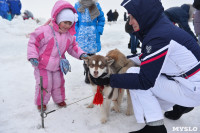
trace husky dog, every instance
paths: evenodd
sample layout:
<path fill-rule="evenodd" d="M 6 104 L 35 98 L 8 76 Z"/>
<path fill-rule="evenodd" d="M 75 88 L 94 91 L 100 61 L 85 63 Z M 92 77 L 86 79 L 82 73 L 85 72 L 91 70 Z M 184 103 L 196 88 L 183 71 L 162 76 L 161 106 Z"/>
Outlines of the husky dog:
<path fill-rule="evenodd" d="M 108 52 L 107 56 L 95 55 L 88 57 L 84 57 L 84 59 L 89 69 L 88 77 L 92 86 L 94 95 L 97 93 L 97 85 L 96 81 L 97 81 L 104 85 L 104 87 L 101 91 L 102 96 L 103 94 L 104 100 L 103 98 L 103 103 L 100 107 L 101 113 L 101 123 L 106 123 L 108 119 L 111 102 L 112 100 L 114 103 L 114 107 L 113 105 L 112 110 L 115 110 L 116 112 L 120 112 L 120 107 L 122 99 L 124 93 L 124 89 L 115 88 L 111 88 L 109 85 L 109 78 L 110 74 L 123 73 L 125 73 L 127 69 L 133 66 L 136 66 L 133 62 L 125 57 L 119 50 L 115 49 Z M 129 91 L 127 91 L 127 108 L 126 115 L 132 115 L 133 111 L 132 104 L 130 96 Z M 88 108 L 92 108 L 94 107 L 93 100 L 88 106 Z"/>
<path fill-rule="evenodd" d="M 109 67 L 114 61 L 113 59 L 99 55 L 95 55 L 91 56 L 82 58 L 84 59 L 86 63 L 89 68 L 88 79 L 89 77 L 90 83 L 92 86 L 92 90 L 95 98 L 95 94 L 97 93 L 97 86 L 95 83 L 95 81 L 100 80 L 100 82 L 102 81 L 104 85 L 104 87 L 101 91 L 101 95 L 102 94 L 104 98 L 103 100 L 103 104 L 101 106 L 100 104 L 101 118 L 101 123 L 103 123 L 107 122 L 108 117 L 110 108 L 110 105 L 112 100 L 118 98 L 113 95 L 110 99 L 108 98 L 110 93 L 111 93 L 112 89 L 109 85 L 109 81 L 107 76 L 108 76 L 112 73 L 110 67 Z M 93 100 L 92 101 L 88 106 L 88 108 L 92 108 L 94 107 Z"/>
<path fill-rule="evenodd" d="M 125 58 L 127 57 L 117 49 L 115 49 L 110 51 L 109 51 L 106 56 L 108 58 L 114 59 L 114 62 L 109 66 L 109 70 L 110 69 L 112 70 L 112 74 L 119 74 L 126 73 L 127 70 L 131 67 L 138 67 L 134 62 L 129 59 Z M 113 105 L 112 110 L 115 110 L 116 112 L 120 112 L 120 107 L 124 93 L 125 90 L 122 87 L 117 93 L 116 91 L 114 95 L 117 95 L 117 99 L 115 100 L 113 100 L 114 106 Z M 127 90 L 127 106 L 126 115 L 131 115 L 133 114 L 133 110 L 132 103 L 129 91 L 127 88 L 126 92 Z"/>

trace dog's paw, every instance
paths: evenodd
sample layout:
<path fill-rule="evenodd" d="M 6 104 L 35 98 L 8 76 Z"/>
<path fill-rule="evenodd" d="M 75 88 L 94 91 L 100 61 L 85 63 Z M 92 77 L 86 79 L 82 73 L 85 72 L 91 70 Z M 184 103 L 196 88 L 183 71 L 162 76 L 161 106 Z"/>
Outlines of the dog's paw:
<path fill-rule="evenodd" d="M 133 110 L 128 110 L 127 108 L 126 115 L 129 116 L 133 115 Z"/>
<path fill-rule="evenodd" d="M 94 106 L 94 104 L 90 104 L 86 107 L 89 108 L 93 108 Z"/>
<path fill-rule="evenodd" d="M 107 118 L 103 117 L 102 119 L 101 117 L 101 123 L 103 124 L 107 122 Z"/>
<path fill-rule="evenodd" d="M 118 113 L 120 112 L 120 110 L 118 106 L 113 106 L 111 109 L 111 111 L 114 111 Z"/>

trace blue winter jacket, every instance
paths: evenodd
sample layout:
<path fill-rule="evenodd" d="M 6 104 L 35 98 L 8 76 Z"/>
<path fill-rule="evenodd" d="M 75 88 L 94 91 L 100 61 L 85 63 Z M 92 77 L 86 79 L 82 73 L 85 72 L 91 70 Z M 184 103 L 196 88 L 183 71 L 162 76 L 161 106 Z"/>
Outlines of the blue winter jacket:
<path fill-rule="evenodd" d="M 161 72 L 164 61 L 167 54 L 167 49 L 162 49 L 167 47 L 166 46 L 170 44 L 170 41 L 174 40 L 175 41 L 183 46 L 193 54 L 198 61 L 200 61 L 200 48 L 193 37 L 183 30 L 178 27 L 173 25 L 169 20 L 163 13 L 164 9 L 160 0 L 124 0 L 121 5 L 128 11 L 128 14 L 131 14 L 137 21 L 140 27 L 140 30 L 134 34 L 139 38 L 142 43 L 142 53 L 140 57 L 141 64 L 140 67 L 140 72 L 138 73 L 113 74 L 110 78 L 110 85 L 114 88 L 137 89 L 146 90 L 154 86 L 157 78 Z"/>
<path fill-rule="evenodd" d="M 7 3 L 6 0 L 0 0 L 0 16 L 1 16 L 6 19 L 7 19 L 8 11 L 9 13 L 9 8 Z"/>
<path fill-rule="evenodd" d="M 188 23 L 189 18 L 189 14 L 190 6 L 186 4 L 184 4 L 180 7 L 172 7 L 164 11 L 165 15 L 173 22 L 177 23 L 179 26 L 181 28 L 188 32 L 190 34 L 196 39 L 195 35 L 194 34 L 191 30 Z"/>
<path fill-rule="evenodd" d="M 100 15 L 96 18 L 93 20 L 91 20 L 89 12 L 89 9 L 87 8 L 84 13 L 80 13 L 78 10 L 79 6 L 80 8 L 80 4 L 78 1 L 75 5 L 75 9 L 77 10 L 78 18 L 78 23 L 77 21 L 75 26 L 76 32 L 76 41 L 78 42 L 78 46 L 85 52 L 90 54 L 94 54 L 100 51 L 101 49 L 100 35 L 104 34 L 103 33 L 105 23 L 105 19 L 104 14 L 99 4 L 100 3 L 96 3 L 96 5 L 100 13 Z"/>
<path fill-rule="evenodd" d="M 7 4 L 8 3 L 10 8 L 11 14 L 16 15 L 14 14 L 19 15 L 21 14 L 20 10 L 21 12 L 21 4 L 20 0 L 7 0 Z"/>

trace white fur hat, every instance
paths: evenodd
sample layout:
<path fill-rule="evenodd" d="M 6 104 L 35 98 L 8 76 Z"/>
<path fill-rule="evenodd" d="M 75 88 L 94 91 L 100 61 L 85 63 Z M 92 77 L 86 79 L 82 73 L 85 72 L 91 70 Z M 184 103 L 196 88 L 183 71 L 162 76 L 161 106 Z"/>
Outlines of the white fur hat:
<path fill-rule="evenodd" d="M 78 19 L 78 15 L 75 13 L 70 9 L 64 9 L 57 15 L 56 20 L 56 22 L 59 26 L 60 22 L 64 21 L 68 21 L 72 22 L 72 26 L 75 21 L 76 23 Z"/>

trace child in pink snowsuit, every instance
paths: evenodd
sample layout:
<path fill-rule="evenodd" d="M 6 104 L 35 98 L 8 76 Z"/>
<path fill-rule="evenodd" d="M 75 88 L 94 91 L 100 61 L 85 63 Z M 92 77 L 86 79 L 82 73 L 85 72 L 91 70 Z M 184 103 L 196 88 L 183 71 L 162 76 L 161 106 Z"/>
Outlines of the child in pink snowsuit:
<path fill-rule="evenodd" d="M 86 56 L 83 51 L 79 48 L 74 35 L 75 33 L 75 23 L 77 20 L 77 16 L 75 8 L 68 2 L 63 0 L 60 0 L 55 3 L 51 15 L 51 19 L 48 24 L 42 26 L 38 28 L 30 35 L 30 39 L 28 45 L 28 59 L 34 67 L 34 73 L 36 81 L 35 103 L 39 109 L 41 109 L 40 82 L 40 76 L 44 77 L 43 78 L 43 86 L 48 92 L 43 91 L 43 107 L 46 111 L 46 106 L 52 95 L 53 100 L 58 106 L 62 107 L 66 106 L 65 99 L 65 89 L 64 85 L 65 81 L 59 64 L 60 60 L 58 49 L 56 45 L 56 39 L 62 58 L 65 58 L 65 53 L 66 51 L 72 56 L 80 60 L 82 56 Z M 55 31 L 55 36 L 53 35 Z"/>

